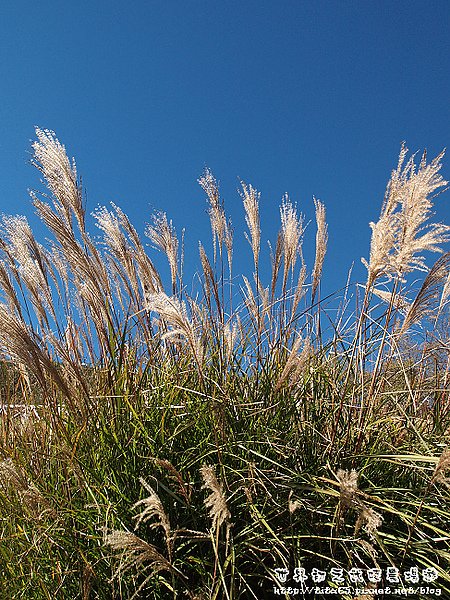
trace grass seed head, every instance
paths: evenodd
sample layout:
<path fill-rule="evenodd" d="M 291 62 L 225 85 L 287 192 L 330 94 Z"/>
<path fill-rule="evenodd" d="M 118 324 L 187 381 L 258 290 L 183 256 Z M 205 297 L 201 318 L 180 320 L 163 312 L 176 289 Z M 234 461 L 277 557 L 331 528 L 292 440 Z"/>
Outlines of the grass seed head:
<path fill-rule="evenodd" d="M 358 473 L 354 469 L 350 471 L 339 469 L 337 473 L 337 477 L 340 485 L 340 503 L 343 508 L 348 508 L 353 507 L 355 503 L 355 499 L 358 492 L 358 486 L 357 482 L 358 478 Z"/>
<path fill-rule="evenodd" d="M 215 468 L 211 465 L 203 465 L 200 470 L 203 481 L 202 489 L 207 489 L 211 491 L 211 493 L 205 500 L 205 505 L 209 510 L 209 514 L 213 522 L 213 530 L 217 531 L 225 521 L 229 521 L 231 515 L 227 505 L 226 499 L 223 490 L 223 486 L 219 483 L 215 474 Z"/>

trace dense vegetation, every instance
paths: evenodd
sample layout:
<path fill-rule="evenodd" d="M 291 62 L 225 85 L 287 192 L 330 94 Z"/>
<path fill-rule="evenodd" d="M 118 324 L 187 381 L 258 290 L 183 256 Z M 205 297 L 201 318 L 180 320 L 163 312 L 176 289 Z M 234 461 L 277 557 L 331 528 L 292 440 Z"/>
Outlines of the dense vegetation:
<path fill-rule="evenodd" d="M 271 280 L 261 281 L 259 195 L 251 185 L 242 184 L 242 196 L 254 266 L 252 277 L 237 279 L 233 270 L 233 234 L 213 175 L 207 169 L 199 181 L 208 198 L 213 239 L 212 256 L 200 245 L 200 285 L 195 295 L 187 295 L 176 232 L 165 214 L 156 214 L 145 233 L 168 260 L 171 283 L 167 286 L 136 231 L 119 207 L 99 208 L 94 215 L 102 236 L 100 240 L 87 233 L 82 189 L 74 165 L 52 132 L 37 130 L 33 161 L 47 183 L 48 193 L 32 193 L 35 210 L 48 230 L 48 241 L 41 246 L 24 217 L 3 217 L 0 244 L 0 345 L 4 359 L 1 365 L 0 496 L 0 598 L 47 599 L 189 598 L 193 600 L 221 599 L 289 597 L 280 580 L 284 568 L 289 570 L 288 585 L 303 587 L 291 577 L 315 569 L 326 571 L 325 584 L 337 588 L 330 569 L 399 569 L 401 587 L 410 568 L 437 570 L 434 585 L 450 596 L 450 497 L 446 473 L 450 468 L 449 346 L 450 254 L 442 252 L 450 231 L 446 225 L 430 223 L 433 197 L 446 185 L 440 174 L 442 156 L 415 165 L 404 147 L 388 184 L 379 221 L 373 225 L 366 285 L 345 288 L 335 312 L 325 310 L 320 284 L 327 243 L 326 207 L 316 199 L 316 261 L 310 273 L 302 260 L 303 220 L 287 196 L 281 204 L 281 229 L 271 254 Z M 422 252 L 438 250 L 442 254 L 429 270 Z M 357 591 L 342 592 L 341 598 L 354 598 Z"/>

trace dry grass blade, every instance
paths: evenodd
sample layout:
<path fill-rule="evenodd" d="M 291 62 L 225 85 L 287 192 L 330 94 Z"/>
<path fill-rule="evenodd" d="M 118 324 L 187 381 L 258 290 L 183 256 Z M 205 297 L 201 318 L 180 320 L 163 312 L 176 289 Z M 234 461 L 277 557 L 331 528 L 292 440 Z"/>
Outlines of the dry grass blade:
<path fill-rule="evenodd" d="M 442 311 L 444 307 L 448 302 L 450 299 L 450 272 L 449 272 L 445 281 L 442 292 L 439 306 L 438 311 L 439 315 Z"/>

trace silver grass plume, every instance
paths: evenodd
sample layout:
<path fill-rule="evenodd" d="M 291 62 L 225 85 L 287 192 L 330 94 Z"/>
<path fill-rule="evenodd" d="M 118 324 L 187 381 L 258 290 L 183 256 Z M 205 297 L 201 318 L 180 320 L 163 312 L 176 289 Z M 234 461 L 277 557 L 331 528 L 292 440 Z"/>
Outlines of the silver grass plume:
<path fill-rule="evenodd" d="M 211 493 L 205 500 L 205 505 L 209 510 L 209 516 L 211 517 L 213 530 L 217 532 L 224 522 L 228 522 L 231 516 L 223 490 L 223 486 L 218 481 L 216 476 L 214 467 L 211 465 L 203 465 L 200 470 L 203 481 L 202 489 L 208 489 Z"/>
<path fill-rule="evenodd" d="M 432 482 L 448 483 L 450 481 L 446 476 L 446 472 L 450 470 L 450 447 L 446 447 L 443 451 L 439 459 L 435 469 L 432 476 Z"/>
<path fill-rule="evenodd" d="M 326 212 L 325 205 L 318 199 L 314 198 L 316 222 L 317 226 L 316 239 L 316 249 L 314 266 L 312 274 L 312 286 L 311 293 L 313 300 L 314 300 L 320 281 L 322 273 L 324 260 L 326 254 L 328 238 L 328 229 L 326 221 Z"/>
<path fill-rule="evenodd" d="M 366 531 L 372 538 L 382 524 L 383 520 L 382 516 L 371 508 L 370 507 L 362 506 L 357 519 L 355 526 L 355 536 L 359 531 L 362 525 Z"/>
<path fill-rule="evenodd" d="M 282 244 L 282 250 L 284 258 L 284 266 L 283 287 L 285 286 L 289 270 L 293 273 L 298 255 L 301 255 L 302 240 L 303 232 L 303 220 L 301 216 L 297 215 L 296 207 L 292 205 L 287 194 L 283 198 L 280 209 Z"/>
<path fill-rule="evenodd" d="M 0 462 L 0 484 L 7 493 L 13 492 L 17 494 L 23 504 L 34 518 L 41 519 L 46 515 L 56 519 L 56 511 L 50 505 L 32 481 L 28 477 L 22 468 L 15 463 L 10 457 Z"/>
<path fill-rule="evenodd" d="M 233 355 L 234 350 L 239 331 L 237 322 L 232 323 L 234 324 L 229 323 L 225 324 L 224 329 L 224 338 L 226 349 L 226 355 L 228 362 L 231 362 Z"/>
<path fill-rule="evenodd" d="M 132 248 L 127 239 L 122 229 L 120 221 L 113 206 L 113 211 L 109 211 L 105 206 L 99 206 L 93 214 L 97 227 L 104 233 L 104 242 L 108 250 L 117 260 L 120 266 L 124 269 L 136 286 L 136 274 L 133 270 L 133 255 Z"/>
<path fill-rule="evenodd" d="M 283 241 L 283 236 L 280 230 L 277 237 L 277 241 L 274 253 L 269 241 L 269 245 L 271 253 L 272 274 L 271 281 L 271 297 L 273 301 L 275 294 L 276 286 L 278 279 L 281 264 Z"/>
<path fill-rule="evenodd" d="M 70 391 L 60 372 L 39 338 L 25 322 L 20 317 L 11 313 L 7 305 L 0 303 L 0 351 L 3 356 L 17 360 L 17 362 L 24 365 L 30 372 L 34 374 L 42 388 L 46 390 L 47 384 L 47 377 L 50 376 L 67 398 L 71 397 Z"/>
<path fill-rule="evenodd" d="M 305 283 L 307 275 L 306 265 L 303 264 L 299 272 L 298 278 L 296 286 L 292 303 L 291 312 L 290 322 L 292 323 L 295 318 L 295 314 L 299 304 L 301 300 L 305 293 Z"/>
<path fill-rule="evenodd" d="M 214 275 L 213 269 L 202 244 L 199 241 L 199 250 L 200 258 L 204 276 L 205 289 L 206 293 L 207 301 L 209 301 L 210 292 L 212 290 L 217 307 L 220 307 L 220 301 L 219 290 L 216 279 Z"/>
<path fill-rule="evenodd" d="M 150 569 L 150 577 L 162 571 L 174 573 L 179 573 L 164 556 L 153 546 L 131 532 L 119 530 L 115 530 L 105 536 L 104 544 L 110 546 L 115 551 L 122 551 L 121 562 L 114 575 L 114 579 L 134 568 L 144 567 L 144 570 Z"/>
<path fill-rule="evenodd" d="M 406 333 L 411 326 L 419 321 L 423 318 L 435 314 L 439 314 L 439 310 L 442 305 L 442 299 L 445 292 L 445 286 L 448 280 L 450 271 L 450 251 L 439 258 L 430 270 L 423 283 L 414 301 L 409 307 L 399 332 L 400 336 Z"/>
<path fill-rule="evenodd" d="M 82 192 L 77 180 L 77 173 L 75 160 L 70 161 L 66 153 L 65 147 L 58 140 L 52 130 L 36 128 L 36 133 L 38 140 L 32 144 L 34 154 L 32 162 L 42 173 L 50 190 L 56 199 L 56 207 L 60 216 L 64 218 L 65 223 L 69 226 L 71 222 L 71 211 L 76 216 L 80 229 L 84 230 L 84 211 L 82 203 Z"/>
<path fill-rule="evenodd" d="M 143 244 L 139 235 L 127 216 L 119 207 L 113 204 L 113 207 L 121 225 L 128 238 L 129 243 L 133 249 L 133 255 L 137 268 L 137 273 L 142 286 L 144 288 L 144 292 L 155 293 L 162 291 L 163 287 L 160 276 L 153 263 L 150 259 L 145 251 Z"/>
<path fill-rule="evenodd" d="M 227 221 L 224 209 L 220 197 L 218 184 L 210 169 L 206 168 L 202 176 L 198 180 L 198 182 L 206 193 L 208 200 L 210 206 L 208 212 L 210 218 L 213 241 L 214 257 L 214 261 L 216 261 L 217 243 L 218 241 L 219 253 L 222 254 L 222 246 L 224 243 L 227 250 L 229 267 L 231 271 L 232 255 L 232 231 L 230 222 Z"/>
<path fill-rule="evenodd" d="M 172 287 L 175 291 L 178 268 L 178 241 L 172 221 L 168 221 L 166 213 L 160 212 L 152 217 L 153 224 L 146 227 L 146 234 L 156 246 L 166 254 L 169 264 L 171 273 Z"/>
<path fill-rule="evenodd" d="M 47 321 L 47 310 L 52 316 L 56 321 L 56 316 L 54 311 L 53 300 L 48 278 L 49 272 L 45 250 L 36 240 L 26 218 L 22 216 L 9 216 L 3 215 L 1 226 L 3 237 L 1 242 L 3 251 L 6 257 L 6 262 L 20 286 L 25 285 L 38 318 L 41 324 Z"/>
<path fill-rule="evenodd" d="M 442 166 L 441 162 L 444 152 L 440 154 L 427 165 L 425 152 L 417 168 L 413 156 L 404 164 L 408 149 L 403 145 L 400 154 L 397 169 L 393 171 L 387 187 L 380 217 L 377 223 L 371 223 L 372 235 L 369 261 L 361 260 L 368 270 L 367 285 L 369 289 L 375 280 L 382 275 L 403 277 L 406 273 L 416 269 L 426 271 L 425 258 L 420 254 L 424 251 L 441 252 L 441 245 L 449 240 L 450 226 L 427 222 L 432 215 L 433 199 L 437 190 L 448 185 L 439 172 Z"/>
<path fill-rule="evenodd" d="M 243 200 L 243 203 L 246 215 L 246 222 L 250 232 L 250 236 L 245 232 L 245 236 L 252 249 L 256 271 L 258 270 L 261 236 L 259 208 L 259 204 L 260 194 L 250 185 L 241 182 L 242 190 L 240 193 Z"/>
<path fill-rule="evenodd" d="M 359 490 L 357 482 L 358 478 L 358 474 L 354 469 L 350 471 L 339 469 L 337 472 L 337 476 L 340 486 L 340 504 L 342 508 L 349 508 L 355 506 L 356 497 Z"/>
<path fill-rule="evenodd" d="M 426 162 L 426 153 L 425 151 L 416 172 L 412 156 L 410 160 L 411 166 L 406 165 L 406 171 L 411 174 L 404 183 L 399 200 L 401 208 L 401 229 L 397 238 L 393 260 L 393 265 L 397 273 L 402 274 L 416 269 L 428 271 L 423 257 L 418 254 L 424 251 L 441 252 L 440 245 L 449 241 L 450 226 L 442 224 L 425 224 L 432 215 L 432 195 L 440 188 L 446 187 L 447 183 L 439 172 L 442 166 L 441 161 L 445 152 L 441 153 L 428 164 Z"/>
<path fill-rule="evenodd" d="M 312 346 L 310 338 L 303 339 L 298 336 L 294 343 L 282 372 L 274 388 L 276 392 L 281 388 L 284 383 L 288 381 L 290 385 L 295 385 L 299 380 L 304 371 L 312 353 Z M 301 350 L 299 349 L 303 346 Z"/>
<path fill-rule="evenodd" d="M 148 311 L 159 313 L 162 318 L 168 323 L 171 328 L 169 331 L 163 334 L 162 338 L 175 340 L 181 338 L 186 339 L 193 356 L 201 372 L 204 351 L 202 342 L 200 338 L 197 334 L 196 328 L 189 318 L 184 303 L 180 302 L 177 298 L 167 296 L 164 292 L 159 293 L 150 295 L 146 307 Z"/>
<path fill-rule="evenodd" d="M 383 519 L 381 515 L 365 504 L 359 497 L 365 495 L 358 489 L 358 473 L 354 469 L 350 471 L 340 469 L 336 472 L 340 487 L 340 498 L 339 502 L 341 509 L 345 510 L 351 508 L 358 510 L 358 515 L 355 527 L 355 536 L 358 532 L 362 525 L 367 533 L 372 537 L 382 524 Z"/>
<path fill-rule="evenodd" d="M 372 289 L 373 294 L 388 304 L 392 303 L 394 307 L 405 314 L 408 310 L 410 306 L 408 302 L 404 297 L 399 294 L 393 294 L 391 292 L 377 288 Z"/>
<path fill-rule="evenodd" d="M 154 528 L 161 527 L 164 531 L 166 544 L 170 560 L 172 554 L 171 529 L 169 518 L 165 510 L 159 497 L 150 485 L 141 477 L 139 480 L 141 484 L 145 489 L 149 495 L 143 499 L 138 501 L 132 506 L 132 510 L 142 506 L 143 508 L 141 512 L 134 517 L 136 520 L 135 530 L 137 530 L 141 523 L 145 523 L 155 517 L 157 521 L 151 524 L 149 528 Z"/>

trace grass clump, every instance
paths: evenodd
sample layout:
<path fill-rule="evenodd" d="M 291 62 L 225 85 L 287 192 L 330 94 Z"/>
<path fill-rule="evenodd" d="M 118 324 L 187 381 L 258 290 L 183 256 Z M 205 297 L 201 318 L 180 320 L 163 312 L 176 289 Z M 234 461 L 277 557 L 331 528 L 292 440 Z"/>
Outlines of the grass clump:
<path fill-rule="evenodd" d="M 328 236 L 324 204 L 315 199 L 317 229 L 315 263 L 310 274 L 302 258 L 303 218 L 287 196 L 281 201 L 281 228 L 272 252 L 270 279 L 262 282 L 259 193 L 243 182 L 242 195 L 254 270 L 237 292 L 233 270 L 233 233 L 213 174 L 207 169 L 199 181 L 207 196 L 212 232 L 213 256 L 200 244 L 200 290 L 189 296 L 183 281 L 182 247 L 166 214 L 155 215 L 145 234 L 167 257 L 170 279 L 168 286 L 133 225 L 118 206 L 100 207 L 94 214 L 102 239 L 93 238 L 87 230 L 83 195 L 76 168 L 52 132 L 38 129 L 33 158 L 47 185 L 47 193 L 32 193 L 34 206 L 51 237 L 41 246 L 25 218 L 3 216 L 0 243 L 0 346 L 2 353 L 0 461 L 0 587 L 5 598 L 68 599 L 188 598 L 192 600 L 284 597 L 282 576 L 306 593 L 301 574 L 325 573 L 323 583 L 335 588 L 338 569 L 357 583 L 360 571 L 398 569 L 399 585 L 407 583 L 413 568 L 437 578 L 442 592 L 450 594 L 449 560 L 450 544 L 448 361 L 449 254 L 441 251 L 450 234 L 447 225 L 430 223 L 433 197 L 446 185 L 440 174 L 442 155 L 428 163 L 425 154 L 417 166 L 404 147 L 389 182 L 379 221 L 373 225 L 366 284 L 353 312 L 348 284 L 333 320 L 320 293 Z M 442 252 L 434 267 L 426 268 L 424 251 Z M 427 272 L 417 290 L 409 282 L 410 273 Z M 350 590 L 341 596 L 350 600 L 357 593 Z"/>

